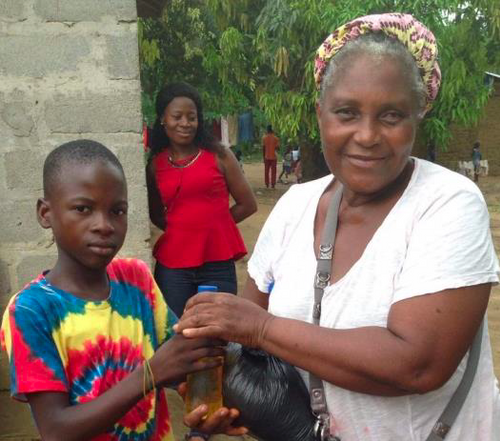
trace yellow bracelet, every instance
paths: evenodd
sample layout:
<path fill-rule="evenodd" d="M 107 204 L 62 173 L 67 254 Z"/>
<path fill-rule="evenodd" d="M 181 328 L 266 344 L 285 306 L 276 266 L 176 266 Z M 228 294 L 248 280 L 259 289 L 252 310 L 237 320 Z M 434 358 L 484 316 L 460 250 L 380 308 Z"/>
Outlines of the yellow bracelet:
<path fill-rule="evenodd" d="M 150 391 L 156 387 L 156 383 L 154 377 L 153 371 L 151 367 L 148 359 L 145 359 L 143 363 L 143 370 L 144 372 L 143 377 L 143 393 L 144 399 Z"/>
<path fill-rule="evenodd" d="M 146 398 L 146 391 L 147 373 L 147 369 L 145 365 L 145 360 L 143 363 L 143 397 Z"/>

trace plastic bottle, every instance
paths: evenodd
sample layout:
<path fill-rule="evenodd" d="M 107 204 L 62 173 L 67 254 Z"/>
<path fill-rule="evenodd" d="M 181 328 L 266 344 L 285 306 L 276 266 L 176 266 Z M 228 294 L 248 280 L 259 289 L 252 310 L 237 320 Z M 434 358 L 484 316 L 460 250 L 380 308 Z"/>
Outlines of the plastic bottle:
<path fill-rule="evenodd" d="M 197 372 L 187 375 L 187 389 L 185 402 L 187 414 L 199 406 L 205 403 L 208 407 L 208 416 L 210 416 L 223 406 L 222 389 L 222 384 L 223 366 L 219 366 L 211 369 Z M 209 285 L 200 285 L 197 292 L 214 292 L 218 291 L 217 286 Z"/>

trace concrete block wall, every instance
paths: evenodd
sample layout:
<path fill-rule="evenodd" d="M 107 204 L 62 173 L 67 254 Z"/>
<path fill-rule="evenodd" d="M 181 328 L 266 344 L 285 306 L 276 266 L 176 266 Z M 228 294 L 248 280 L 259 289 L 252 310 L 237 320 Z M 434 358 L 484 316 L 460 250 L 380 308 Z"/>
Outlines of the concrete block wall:
<path fill-rule="evenodd" d="M 137 34 L 137 0 L 0 0 L 0 313 L 11 295 L 41 271 L 51 266 L 55 259 L 56 251 L 50 231 L 43 230 L 36 221 L 35 204 L 42 191 L 42 164 L 47 153 L 64 142 L 80 138 L 94 139 L 111 148 L 121 160 L 128 180 L 130 205 L 129 232 L 121 255 L 139 257 L 151 262 L 149 243 L 150 235 L 144 173 L 141 131 L 142 125 Z"/>

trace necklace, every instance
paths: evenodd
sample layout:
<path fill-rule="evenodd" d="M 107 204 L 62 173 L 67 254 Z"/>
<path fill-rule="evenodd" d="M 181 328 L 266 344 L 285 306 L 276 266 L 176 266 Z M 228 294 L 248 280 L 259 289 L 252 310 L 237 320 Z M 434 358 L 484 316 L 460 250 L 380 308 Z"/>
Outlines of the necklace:
<path fill-rule="evenodd" d="M 182 168 L 186 168 L 190 166 L 198 159 L 202 152 L 202 151 L 203 150 L 199 149 L 198 153 L 191 158 L 186 158 L 180 161 L 174 161 L 172 157 L 169 154 L 168 159 L 168 160 L 172 167 L 182 169 Z M 186 160 L 188 161 L 184 163 L 178 163 L 182 161 L 187 161 Z"/>

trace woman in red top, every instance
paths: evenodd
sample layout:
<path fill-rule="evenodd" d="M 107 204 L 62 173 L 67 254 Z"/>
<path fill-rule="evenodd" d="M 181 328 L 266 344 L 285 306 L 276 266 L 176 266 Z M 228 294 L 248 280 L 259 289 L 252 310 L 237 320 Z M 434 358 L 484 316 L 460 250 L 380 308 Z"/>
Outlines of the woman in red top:
<path fill-rule="evenodd" d="M 236 224 L 254 213 L 257 208 L 255 197 L 233 153 L 219 144 L 204 130 L 202 104 L 198 91 L 186 83 L 175 83 L 165 87 L 157 96 L 156 107 L 157 118 L 153 129 L 151 155 L 147 167 L 148 198 L 151 221 L 164 232 L 155 245 L 153 252 L 156 259 L 155 278 L 170 308 L 180 317 L 188 299 L 195 294 L 199 285 L 214 285 L 221 291 L 237 293 L 237 285 L 234 261 L 245 255 L 247 251 Z M 233 197 L 234 203 L 230 208 L 229 195 Z"/>

